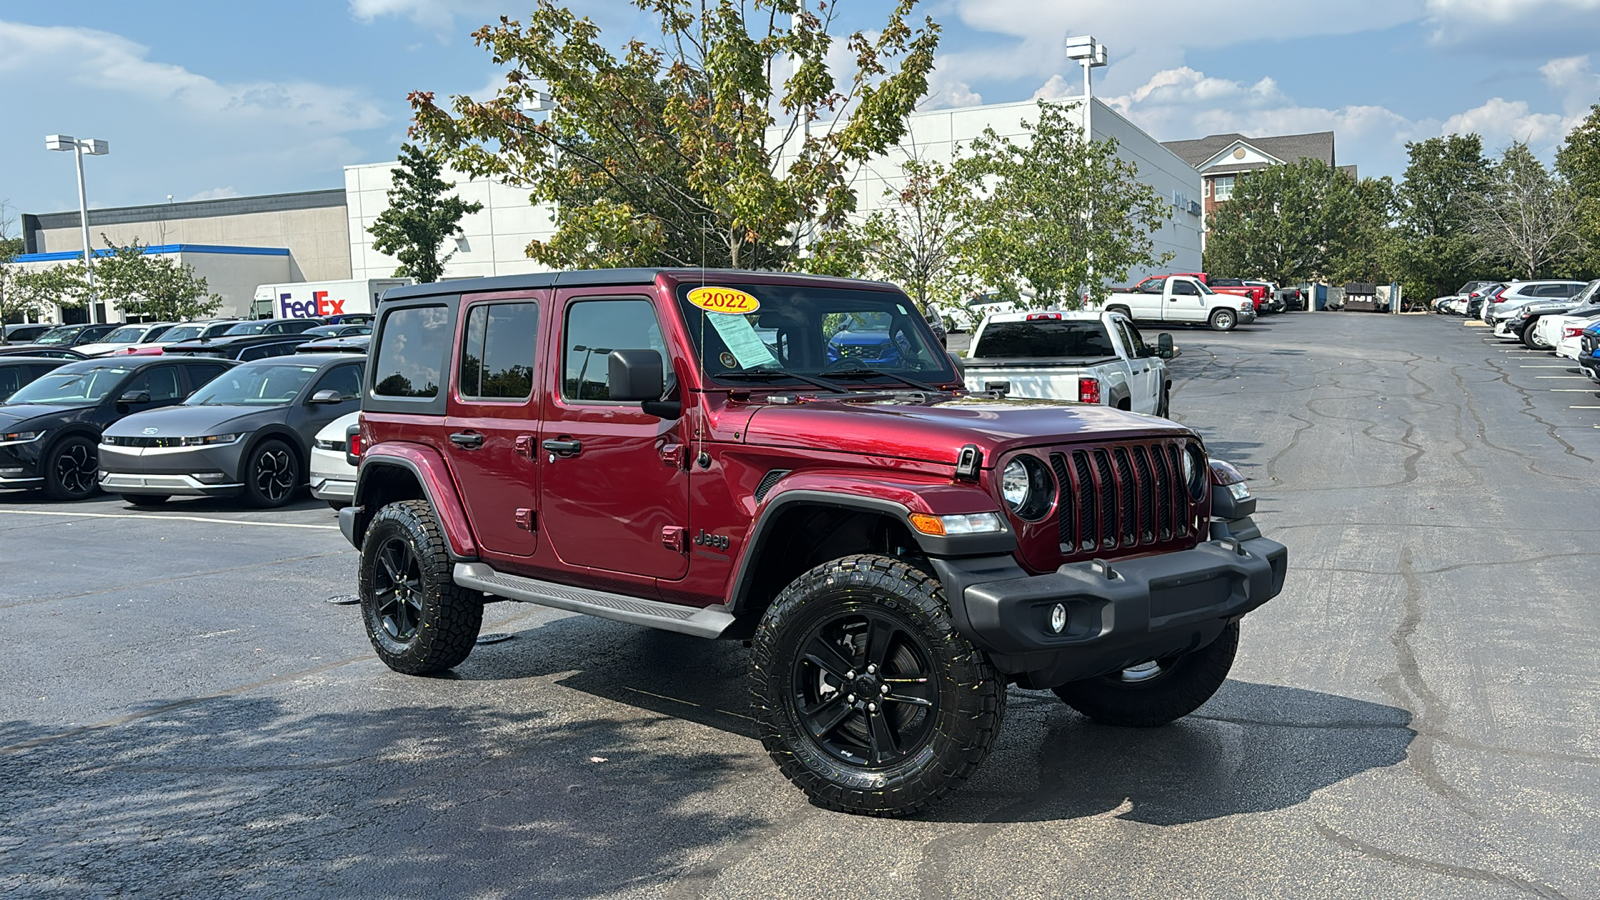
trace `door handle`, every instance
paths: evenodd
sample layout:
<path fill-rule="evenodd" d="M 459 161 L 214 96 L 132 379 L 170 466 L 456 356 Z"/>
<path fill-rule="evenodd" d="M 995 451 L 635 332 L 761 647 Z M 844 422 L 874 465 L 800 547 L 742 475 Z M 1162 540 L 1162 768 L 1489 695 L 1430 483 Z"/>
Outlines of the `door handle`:
<path fill-rule="evenodd" d="M 481 433 L 473 432 L 458 432 L 449 435 L 450 441 L 455 445 L 464 449 L 477 449 L 483 445 L 484 437 Z"/>
<path fill-rule="evenodd" d="M 575 455 L 581 451 L 581 441 L 574 439 L 546 439 L 541 442 L 542 448 L 550 452 L 562 455 Z"/>

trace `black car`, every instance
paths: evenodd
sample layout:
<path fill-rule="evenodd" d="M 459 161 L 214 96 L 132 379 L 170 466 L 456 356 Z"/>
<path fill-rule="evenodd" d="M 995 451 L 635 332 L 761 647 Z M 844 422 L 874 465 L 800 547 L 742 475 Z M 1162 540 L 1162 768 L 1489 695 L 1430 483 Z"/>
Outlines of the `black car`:
<path fill-rule="evenodd" d="M 0 403 L 2 403 L 20 388 L 63 364 L 65 360 L 15 355 L 0 357 Z"/>
<path fill-rule="evenodd" d="M 180 403 L 193 392 L 234 365 L 230 360 L 155 355 L 92 359 L 66 363 L 24 386 L 0 406 L 0 488 L 43 488 L 50 498 L 60 500 L 85 499 L 98 491 L 98 443 L 104 428 L 132 413 Z"/>
<path fill-rule="evenodd" d="M 321 325 L 308 329 L 302 333 L 315 339 L 366 335 L 371 335 L 372 328 L 370 324 L 361 323 L 359 324 L 335 324 Z"/>
<path fill-rule="evenodd" d="M 218 496 L 242 495 L 252 506 L 273 508 L 290 502 L 299 488 L 307 484 L 312 443 L 318 431 L 341 416 L 359 410 L 364 358 L 330 354 L 261 360 L 237 366 L 208 384 L 180 405 L 130 416 L 105 430 L 99 450 L 100 486 L 137 505 L 156 505 L 175 495 Z"/>
<path fill-rule="evenodd" d="M 35 339 L 34 344 L 41 346 L 68 348 L 86 344 L 97 343 L 106 335 L 120 327 L 120 323 L 101 323 L 99 324 L 82 324 L 58 326 L 46 332 Z"/>
<path fill-rule="evenodd" d="M 8 356 L 25 356 L 63 360 L 76 360 L 88 358 L 84 355 L 73 350 L 59 347 L 54 347 L 35 343 L 33 344 L 24 344 L 0 346 L 0 358 Z"/>
<path fill-rule="evenodd" d="M 168 344 L 191 341 L 206 341 L 220 336 L 239 323 L 238 319 L 216 319 L 179 323 L 160 336 L 160 343 Z"/>
<path fill-rule="evenodd" d="M 370 334 L 318 339 L 300 345 L 295 349 L 296 354 L 317 353 L 351 353 L 366 354 L 370 346 L 371 338 Z"/>
<path fill-rule="evenodd" d="M 31 343 L 40 336 L 54 328 L 53 324 L 20 323 L 4 326 L 4 338 L 6 343 Z"/>
<path fill-rule="evenodd" d="M 311 339 L 301 334 L 250 334 L 246 335 L 226 335 L 205 340 L 182 342 L 165 346 L 162 351 L 167 355 L 184 355 L 228 359 L 244 362 L 260 359 L 292 354 L 298 346 Z"/>
<path fill-rule="evenodd" d="M 324 324 L 321 320 L 312 318 L 302 318 L 300 319 L 267 319 L 239 322 L 224 332 L 222 336 L 251 335 L 279 335 L 296 334 Z"/>

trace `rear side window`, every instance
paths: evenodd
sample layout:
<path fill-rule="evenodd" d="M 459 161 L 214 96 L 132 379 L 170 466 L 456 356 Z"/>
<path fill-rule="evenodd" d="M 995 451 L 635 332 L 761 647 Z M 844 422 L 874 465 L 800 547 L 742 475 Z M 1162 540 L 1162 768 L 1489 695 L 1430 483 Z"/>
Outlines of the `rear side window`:
<path fill-rule="evenodd" d="M 190 379 L 191 388 L 197 389 L 222 374 L 229 367 L 220 365 L 203 364 L 187 366 L 186 370 Z"/>
<path fill-rule="evenodd" d="M 465 397 L 496 399 L 526 399 L 531 397 L 538 331 L 538 305 L 533 302 L 478 304 L 468 312 L 459 377 L 459 393 Z"/>
<path fill-rule="evenodd" d="M 614 299 L 573 302 L 568 308 L 563 345 L 563 397 L 570 400 L 603 401 L 609 399 L 609 353 L 617 349 L 654 349 L 666 359 L 665 347 L 652 303 L 642 299 Z"/>
<path fill-rule="evenodd" d="M 1031 322 L 989 322 L 972 354 L 974 358 L 1100 357 L 1117 355 L 1106 328 L 1099 322 L 1040 320 Z"/>
<path fill-rule="evenodd" d="M 374 393 L 381 396 L 413 398 L 432 398 L 438 396 L 442 371 L 450 340 L 450 326 L 448 308 L 443 305 L 399 308 L 387 313 L 381 333 L 381 342 L 376 352 L 375 363 Z"/>

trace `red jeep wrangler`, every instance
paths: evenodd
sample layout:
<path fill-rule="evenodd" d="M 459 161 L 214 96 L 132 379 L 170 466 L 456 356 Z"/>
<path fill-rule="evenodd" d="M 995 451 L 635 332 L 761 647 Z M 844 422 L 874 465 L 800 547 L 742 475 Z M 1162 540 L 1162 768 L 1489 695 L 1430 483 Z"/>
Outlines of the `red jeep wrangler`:
<path fill-rule="evenodd" d="M 393 670 L 420 675 L 455 667 L 473 650 L 487 594 L 700 636 L 750 640 L 753 704 L 764 744 L 784 773 L 821 807 L 896 816 L 920 811 L 970 776 L 992 747 L 1004 713 L 1008 684 L 1055 691 L 1069 706 L 1102 723 L 1152 727 L 1188 714 L 1219 689 L 1236 653 L 1240 618 L 1282 590 L 1288 553 L 1249 520 L 1255 504 L 1234 467 L 1208 459 L 1199 437 L 1171 421 L 1104 407 L 970 394 L 911 300 L 889 284 L 743 271 L 615 270 L 524 275 L 411 286 L 389 292 L 379 311 L 364 389 L 359 480 L 353 505 L 339 514 L 342 533 L 360 549 L 359 588 L 366 629 L 378 654 Z"/>

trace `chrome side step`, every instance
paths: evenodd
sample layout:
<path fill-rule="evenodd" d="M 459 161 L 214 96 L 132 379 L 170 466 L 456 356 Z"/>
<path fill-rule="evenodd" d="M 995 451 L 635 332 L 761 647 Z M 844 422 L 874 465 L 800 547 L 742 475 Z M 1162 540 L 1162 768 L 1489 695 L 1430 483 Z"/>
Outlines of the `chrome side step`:
<path fill-rule="evenodd" d="M 457 585 L 511 599 L 638 625 L 715 639 L 736 620 L 721 606 L 696 608 L 542 581 L 498 572 L 485 563 L 456 563 L 452 578 Z"/>

